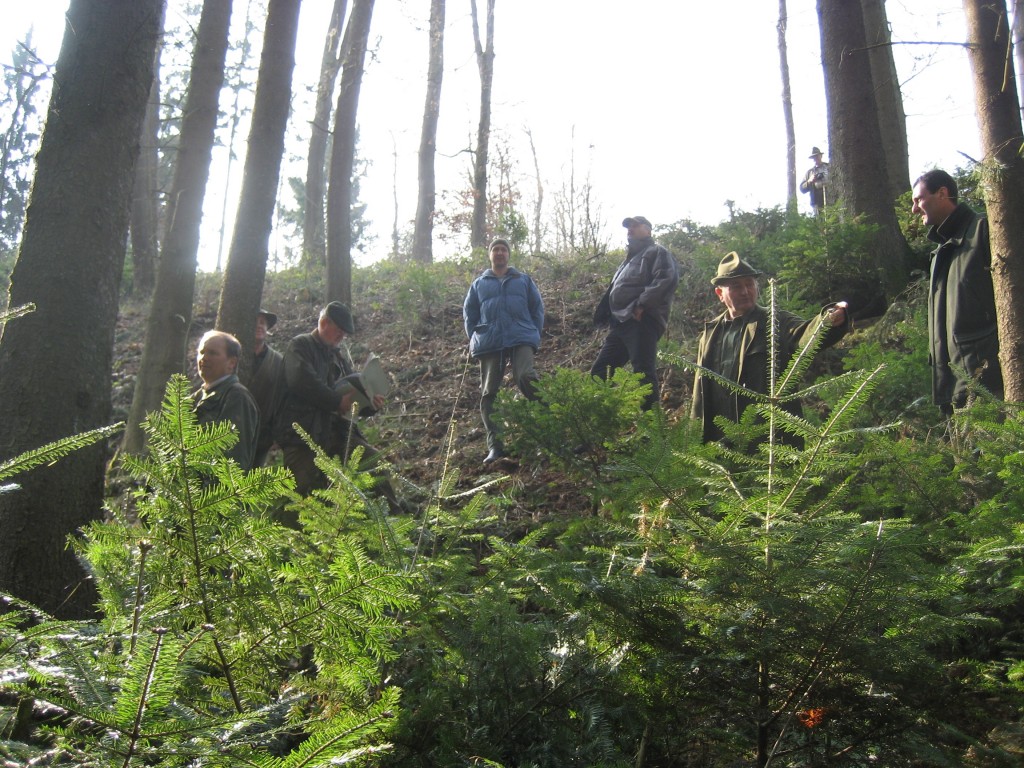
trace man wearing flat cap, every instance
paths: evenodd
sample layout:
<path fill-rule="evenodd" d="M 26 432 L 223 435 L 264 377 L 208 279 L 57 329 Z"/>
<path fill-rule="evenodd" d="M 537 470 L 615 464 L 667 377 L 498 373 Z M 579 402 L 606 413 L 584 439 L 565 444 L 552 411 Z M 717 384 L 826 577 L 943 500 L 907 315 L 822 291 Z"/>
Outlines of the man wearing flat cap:
<path fill-rule="evenodd" d="M 327 486 L 327 479 L 314 462 L 315 455 L 292 427 L 298 423 L 328 455 L 347 460 L 355 446 L 363 446 L 363 466 L 372 467 L 380 454 L 365 438 L 350 416 L 355 395 L 353 385 L 343 380 L 354 373 L 351 361 L 340 347 L 342 340 L 355 330 L 351 313 L 345 304 L 333 300 L 320 311 L 316 330 L 293 338 L 284 355 L 284 370 L 287 389 L 275 436 L 283 451 L 285 464 L 295 476 L 297 491 L 305 497 L 313 490 Z M 388 502 L 394 512 L 402 511 L 388 480 L 380 477 L 376 489 Z M 371 409 L 361 409 L 361 415 L 371 415 L 384 405 L 384 396 L 374 395 Z"/>
<path fill-rule="evenodd" d="M 706 325 L 698 343 L 697 364 L 753 392 L 767 394 L 770 363 L 769 311 L 757 303 L 759 292 L 757 278 L 762 274 L 735 252 L 731 252 L 721 260 L 712 283 L 715 293 L 726 310 Z M 705 443 L 720 440 L 724 437 L 722 429 L 713 420 L 720 415 L 737 424 L 751 399 L 733 392 L 698 370 L 695 379 L 691 417 L 703 421 L 703 439 Z M 782 372 L 794 353 L 808 343 L 817 331 L 818 317 L 806 322 L 790 312 L 777 311 L 779 356 L 778 370 Z M 823 308 L 820 318 L 828 328 L 822 346 L 832 346 L 850 330 L 845 301 Z M 800 414 L 800 404 L 794 400 L 783 406 L 789 411 Z"/>
<path fill-rule="evenodd" d="M 654 242 L 651 222 L 641 215 L 624 219 L 622 224 L 627 230 L 627 255 L 619 266 L 594 315 L 595 326 L 608 326 L 609 330 L 590 374 L 605 379 L 629 361 L 634 372 L 640 373 L 652 389 L 645 401 L 644 408 L 649 409 L 661 400 L 656 364 L 658 342 L 665 331 L 678 279 L 678 270 L 674 256 L 665 248 Z"/>
<path fill-rule="evenodd" d="M 539 347 L 544 321 L 544 306 L 538 287 L 528 275 L 510 266 L 510 249 L 508 241 L 497 237 L 489 246 L 490 268 L 484 271 L 471 285 L 464 300 L 464 324 L 470 347 L 470 355 L 479 361 L 481 374 L 481 393 L 480 412 L 486 432 L 488 452 L 484 460 L 485 465 L 506 457 L 497 427 L 492 418 L 493 405 L 504 377 L 506 367 L 511 363 L 513 381 L 525 397 L 534 399 L 533 383 L 539 378 L 534 367 L 534 356 Z"/>
<path fill-rule="evenodd" d="M 252 370 L 248 384 L 248 388 L 256 402 L 260 413 L 260 428 L 257 440 L 254 466 L 263 466 L 268 453 L 274 442 L 274 430 L 286 391 L 283 356 L 267 343 L 268 332 L 276 325 L 278 319 L 275 313 L 261 308 L 257 314 L 254 341 Z"/>

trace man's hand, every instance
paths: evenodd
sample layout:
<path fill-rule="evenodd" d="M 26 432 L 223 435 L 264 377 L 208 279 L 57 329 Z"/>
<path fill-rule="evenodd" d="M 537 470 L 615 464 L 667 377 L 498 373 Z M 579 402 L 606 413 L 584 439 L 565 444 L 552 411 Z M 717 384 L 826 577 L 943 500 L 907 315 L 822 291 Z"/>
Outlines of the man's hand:
<path fill-rule="evenodd" d="M 827 316 L 832 327 L 837 327 L 843 325 L 847 322 L 847 318 L 846 309 L 848 305 L 846 301 L 839 301 L 827 311 Z"/>
<path fill-rule="evenodd" d="M 638 305 L 633 311 L 632 315 L 634 320 L 638 322 L 640 321 L 643 315 L 644 311 L 644 307 Z"/>
<path fill-rule="evenodd" d="M 373 410 L 380 410 L 383 406 L 385 402 L 385 396 L 379 393 L 374 395 L 372 402 Z"/>
<path fill-rule="evenodd" d="M 350 415 L 351 410 L 354 399 L 354 392 L 350 392 L 342 396 L 338 409 L 339 414 L 346 417 Z"/>

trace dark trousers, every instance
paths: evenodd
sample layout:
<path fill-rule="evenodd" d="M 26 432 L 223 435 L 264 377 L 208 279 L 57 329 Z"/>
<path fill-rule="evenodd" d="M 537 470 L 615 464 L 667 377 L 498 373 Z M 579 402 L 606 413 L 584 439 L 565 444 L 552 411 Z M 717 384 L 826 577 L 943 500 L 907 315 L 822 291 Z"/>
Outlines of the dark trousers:
<path fill-rule="evenodd" d="M 359 469 L 373 470 L 379 459 L 379 451 L 368 442 L 354 422 L 336 415 L 332 419 L 331 438 L 328 445 L 323 446 L 324 452 L 333 457 L 339 457 L 346 462 L 355 448 L 361 446 L 363 450 Z M 328 487 L 328 479 L 316 465 L 314 452 L 304 444 L 286 446 L 283 450 L 284 465 L 294 474 L 296 481 L 296 491 L 303 496 L 309 495 L 311 491 Z M 402 511 L 389 478 L 376 470 L 377 482 L 374 490 L 387 501 L 393 512 Z"/>
<path fill-rule="evenodd" d="M 651 385 L 651 392 L 645 400 L 643 409 L 648 410 L 660 400 L 660 390 L 657 372 L 657 344 L 663 332 L 654 319 L 645 314 L 639 322 L 632 319 L 622 323 L 612 318 L 610 330 L 590 371 L 591 375 L 606 379 L 617 369 L 624 366 L 627 362 L 631 363 L 633 371 L 643 375 L 644 382 Z"/>

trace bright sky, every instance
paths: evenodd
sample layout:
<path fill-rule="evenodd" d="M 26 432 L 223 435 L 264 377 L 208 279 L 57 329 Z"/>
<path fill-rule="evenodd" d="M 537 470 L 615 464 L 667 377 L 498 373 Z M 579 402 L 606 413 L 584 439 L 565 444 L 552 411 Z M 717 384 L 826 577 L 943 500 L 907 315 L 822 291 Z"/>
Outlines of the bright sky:
<path fill-rule="evenodd" d="M 727 218 L 726 199 L 747 210 L 784 204 L 786 187 L 785 143 L 776 31 L 778 4 L 764 0 L 724 0 L 710 4 L 668 0 L 497 0 L 491 149 L 505 145 L 512 151 L 524 194 L 531 197 L 537 187 L 526 131 L 533 135 L 545 191 L 545 221 L 552 221 L 556 196 L 574 169 L 577 186 L 589 176 L 608 240 L 615 247 L 625 236 L 618 223 L 625 215 L 647 215 L 657 226 L 689 218 L 710 225 Z M 390 251 L 397 188 L 399 228 L 410 229 L 416 206 L 416 164 L 426 84 L 428 0 L 379 0 L 375 6 L 368 66 L 360 97 L 360 153 L 372 163 L 360 190 L 376 240 L 363 262 L 384 256 Z M 950 168 L 965 163 L 961 152 L 976 158 L 980 153 L 969 66 L 963 47 L 908 45 L 895 48 L 906 108 L 912 174 L 934 166 Z M 438 191 L 464 188 L 479 110 L 479 81 L 473 49 L 468 0 L 449 0 L 437 161 Z M 828 153 L 816 7 L 814 0 L 789 0 L 788 41 L 796 128 L 798 174 L 812 163 L 805 158 L 816 144 Z M 294 157 L 285 174 L 302 176 L 310 110 L 300 110 L 316 80 L 331 0 L 304 0 L 295 80 L 297 116 L 289 130 Z M 964 41 L 962 0 L 888 0 L 887 8 L 895 42 Z M 47 60 L 56 60 L 68 0 L 1 0 L 0 58 L 7 63 L 15 41 L 33 24 L 39 53 Z M 207 269 L 215 262 L 224 184 L 216 183 L 208 189 L 200 263 Z M 446 244 L 435 241 L 435 257 L 467 250 L 467 238 Z M 226 150 L 215 153 L 214 172 L 224 174 Z M 235 24 L 244 17 L 245 0 L 235 0 Z M 236 187 L 228 192 L 229 217 L 238 203 Z M 182 1 L 170 0 L 171 23 Z"/>

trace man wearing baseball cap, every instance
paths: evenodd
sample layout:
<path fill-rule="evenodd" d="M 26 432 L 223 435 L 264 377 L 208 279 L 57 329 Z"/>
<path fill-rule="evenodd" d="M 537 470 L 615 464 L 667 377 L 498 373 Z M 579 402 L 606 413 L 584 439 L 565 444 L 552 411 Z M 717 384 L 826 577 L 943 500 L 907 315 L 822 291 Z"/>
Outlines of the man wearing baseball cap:
<path fill-rule="evenodd" d="M 315 489 L 327 487 L 328 479 L 315 464 L 315 454 L 291 425 L 298 423 L 328 455 L 346 460 L 357 445 L 364 449 L 362 460 L 363 466 L 372 467 L 377 463 L 380 454 L 365 438 L 351 417 L 354 389 L 341 380 L 354 373 L 352 364 L 339 347 L 344 338 L 355 331 L 350 309 L 342 302 L 332 301 L 320 311 L 316 330 L 293 338 L 284 355 L 284 370 L 287 390 L 276 431 L 276 439 L 283 451 L 285 464 L 295 476 L 297 490 L 303 497 Z M 376 489 L 388 502 L 393 512 L 402 511 L 388 478 L 378 478 Z M 360 410 L 363 415 L 373 414 L 384 405 L 384 395 L 376 394 L 371 407 Z"/>
<path fill-rule="evenodd" d="M 656 364 L 658 342 L 665 331 L 678 279 L 678 270 L 674 256 L 665 248 L 654 242 L 651 222 L 641 215 L 623 219 L 622 225 L 627 229 L 627 255 L 619 266 L 594 315 L 595 326 L 608 326 L 609 330 L 602 347 L 591 369 L 591 375 L 606 379 L 617 369 L 629 362 L 634 372 L 641 373 L 652 389 L 643 406 L 648 410 L 661 399 Z"/>
<path fill-rule="evenodd" d="M 759 292 L 757 278 L 762 274 L 735 251 L 722 258 L 711 284 L 726 310 L 706 325 L 698 343 L 697 364 L 750 391 L 762 394 L 767 393 L 770 361 L 769 340 L 769 311 L 757 303 Z M 722 439 L 724 434 L 720 426 L 713 422 L 720 415 L 736 423 L 753 400 L 729 389 L 698 370 L 695 377 L 691 416 L 703 422 L 703 439 L 705 443 Z M 817 317 L 808 322 L 789 312 L 777 311 L 779 355 L 778 370 L 783 370 L 795 352 L 809 342 L 818 329 Z M 850 329 L 845 301 L 824 307 L 820 316 L 823 323 L 829 327 L 822 347 L 835 345 Z M 798 416 L 801 412 L 799 401 L 793 400 L 783 406 Z"/>

